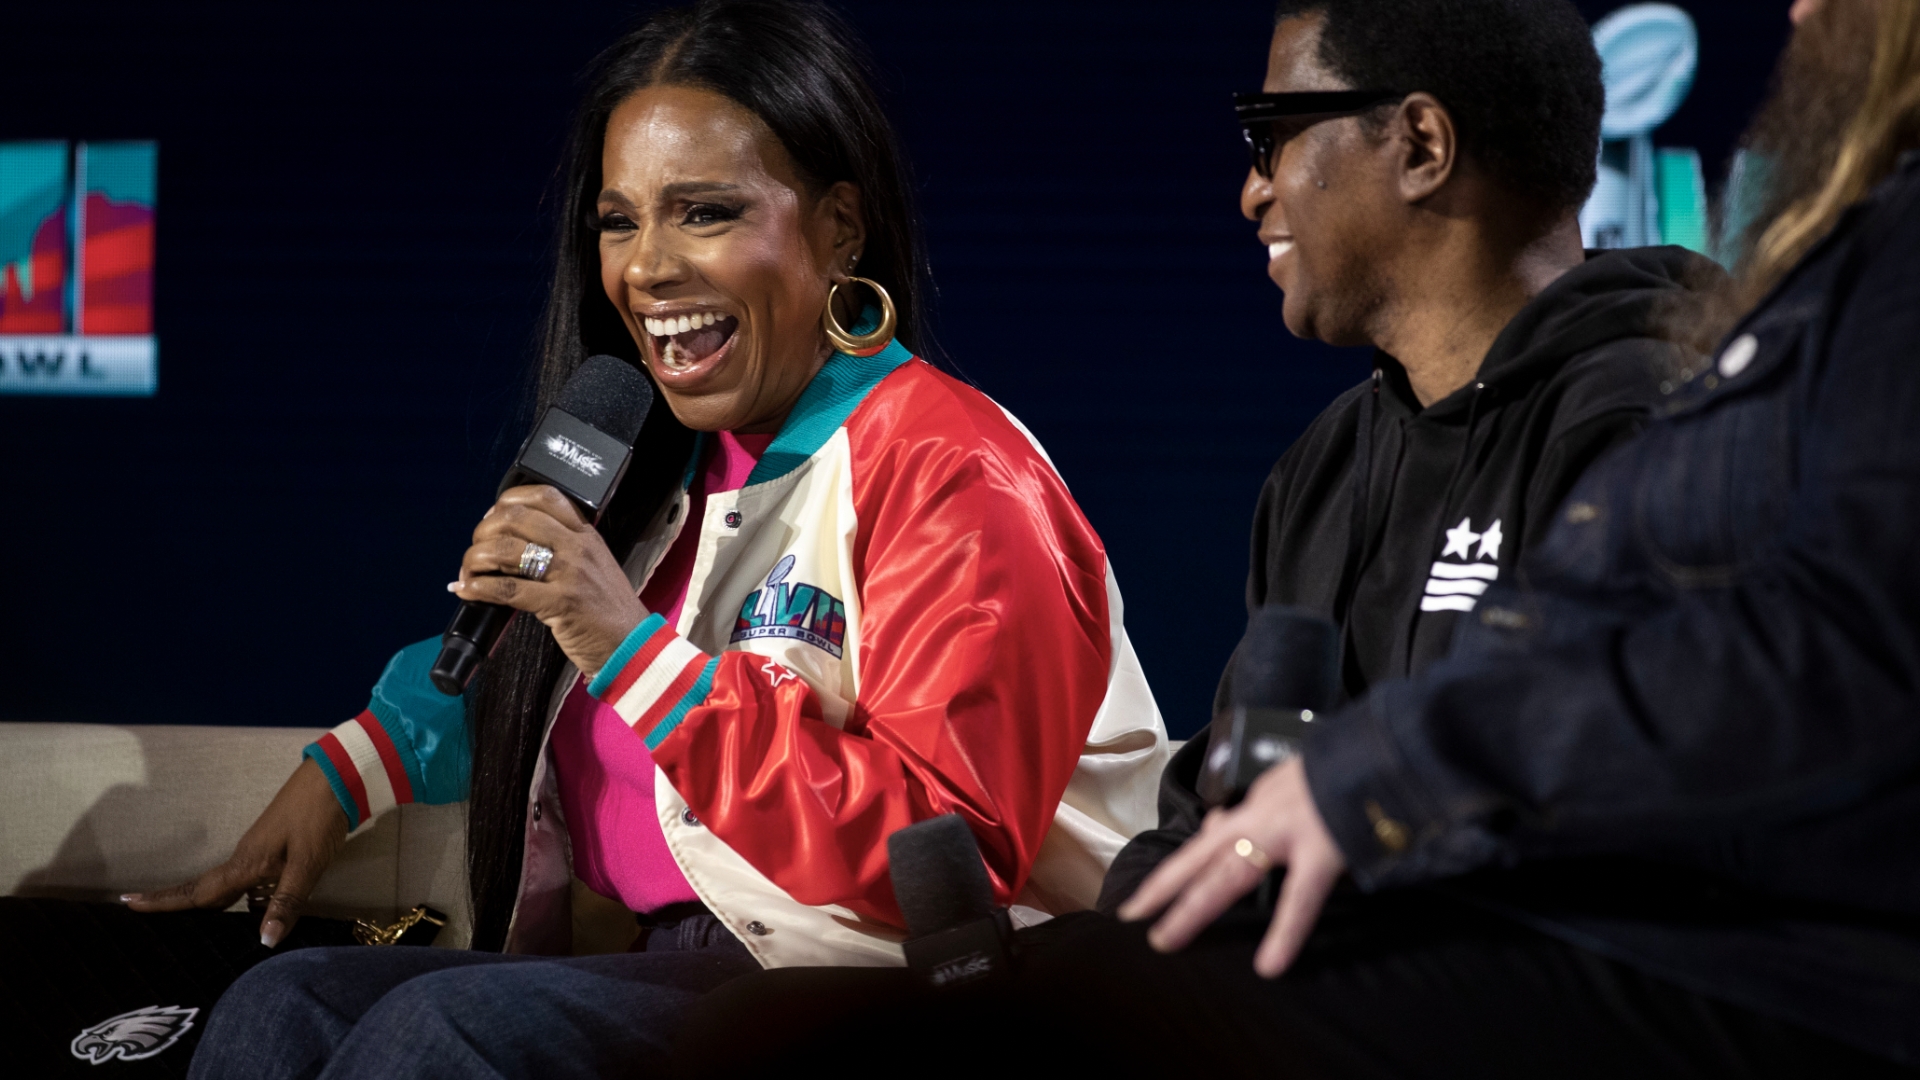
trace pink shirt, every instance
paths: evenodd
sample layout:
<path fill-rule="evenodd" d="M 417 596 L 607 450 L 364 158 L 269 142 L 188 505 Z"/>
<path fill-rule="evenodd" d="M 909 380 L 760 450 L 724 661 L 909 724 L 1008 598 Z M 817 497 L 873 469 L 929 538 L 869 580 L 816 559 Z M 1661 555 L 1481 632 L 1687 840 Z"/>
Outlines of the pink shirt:
<path fill-rule="evenodd" d="M 550 740 L 572 849 L 574 875 L 598 894 L 619 900 L 631 910 L 642 913 L 697 898 L 668 849 L 657 816 L 654 787 L 656 765 L 644 742 L 611 707 L 587 694 L 584 676 L 576 682 L 562 706 Z M 642 590 L 642 604 L 675 626 L 688 591 L 707 494 L 741 489 L 774 436 L 720 433 L 713 439 L 705 470 L 693 487 L 687 523 Z"/>

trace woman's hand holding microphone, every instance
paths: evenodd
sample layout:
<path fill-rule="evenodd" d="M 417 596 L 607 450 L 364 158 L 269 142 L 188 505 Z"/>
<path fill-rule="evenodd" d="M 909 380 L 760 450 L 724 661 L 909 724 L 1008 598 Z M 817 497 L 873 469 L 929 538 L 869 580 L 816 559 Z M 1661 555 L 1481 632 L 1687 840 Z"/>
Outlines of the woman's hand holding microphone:
<path fill-rule="evenodd" d="M 596 674 L 631 631 L 647 616 L 626 576 L 599 534 L 555 488 L 542 485 L 509 488 L 481 521 L 461 565 L 460 578 L 448 588 L 462 599 L 500 603 L 533 615 L 551 630 L 566 655 L 585 673 Z M 265 900 L 261 943 L 276 947 L 299 919 L 313 890 L 344 844 L 348 822 L 322 770 L 309 759 L 302 762 L 225 862 L 180 885 L 122 898 L 135 910 L 149 912 L 228 907 L 244 895 Z M 548 553 L 537 560 L 530 544 Z M 523 564 L 539 575 L 523 577 Z"/>
<path fill-rule="evenodd" d="M 447 586 L 459 599 L 507 605 L 535 617 L 550 629 L 565 655 L 586 674 L 596 674 L 630 633 L 648 614 L 604 540 L 571 502 L 551 486 L 535 485 L 511 488 L 503 494 L 474 531 L 474 541 L 463 559 L 459 579 Z"/>

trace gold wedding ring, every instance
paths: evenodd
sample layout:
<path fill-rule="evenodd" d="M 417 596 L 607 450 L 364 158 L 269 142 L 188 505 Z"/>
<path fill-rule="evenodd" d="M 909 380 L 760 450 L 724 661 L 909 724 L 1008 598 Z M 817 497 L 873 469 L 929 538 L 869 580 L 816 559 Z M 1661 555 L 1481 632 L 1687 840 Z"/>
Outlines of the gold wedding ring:
<path fill-rule="evenodd" d="M 1269 856 L 1257 846 L 1249 838 L 1242 837 L 1235 842 L 1233 849 L 1234 853 L 1245 859 L 1263 873 L 1273 870 L 1273 863 Z"/>

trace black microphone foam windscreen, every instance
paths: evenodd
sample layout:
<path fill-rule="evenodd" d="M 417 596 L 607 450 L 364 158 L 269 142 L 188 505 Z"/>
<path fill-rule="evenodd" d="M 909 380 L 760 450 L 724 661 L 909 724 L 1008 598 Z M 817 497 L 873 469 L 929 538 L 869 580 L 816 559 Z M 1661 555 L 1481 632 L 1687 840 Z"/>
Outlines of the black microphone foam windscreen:
<path fill-rule="evenodd" d="M 991 885 L 975 839 L 964 820 L 957 814 L 946 814 L 902 828 L 888 838 L 891 880 L 910 935 L 917 938 L 944 931 L 976 919 L 991 917 L 995 910 Z"/>
<path fill-rule="evenodd" d="M 501 481 L 499 491 L 525 484 L 549 484 L 575 503 L 589 522 L 598 522 L 630 462 L 634 446 L 654 401 L 654 387 L 641 371 L 614 356 L 598 355 L 589 358 L 571 374 L 554 402 L 545 410 Z M 460 604 L 443 637 L 443 649 L 429 674 L 434 684 L 443 694 L 459 695 L 497 643 L 515 612 L 501 605 L 468 600 Z"/>
<path fill-rule="evenodd" d="M 1336 628 L 1329 620 L 1302 609 L 1270 604 L 1254 613 L 1235 662 L 1230 704 L 1252 708 L 1328 710 L 1335 702 L 1338 673 L 1338 644 Z"/>
<path fill-rule="evenodd" d="M 636 439 L 653 403 L 654 388 L 645 375 L 631 364 L 610 355 L 595 355 L 586 360 L 568 379 L 554 403 L 556 407 L 630 447 Z"/>

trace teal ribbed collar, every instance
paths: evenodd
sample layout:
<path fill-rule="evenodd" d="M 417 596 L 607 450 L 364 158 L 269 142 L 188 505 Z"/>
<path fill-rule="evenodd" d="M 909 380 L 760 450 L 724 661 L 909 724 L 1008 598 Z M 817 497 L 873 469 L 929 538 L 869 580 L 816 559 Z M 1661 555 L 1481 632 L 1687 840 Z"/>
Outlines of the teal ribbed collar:
<path fill-rule="evenodd" d="M 879 353 L 865 358 L 834 351 L 804 391 L 747 480 L 747 487 L 778 479 L 793 471 L 818 452 L 879 381 L 913 356 L 896 338 Z M 705 432 L 699 433 L 683 481 L 683 489 L 690 487 L 710 438 Z M 856 334 L 870 332 L 879 322 L 879 310 L 868 306 L 852 331 Z"/>

